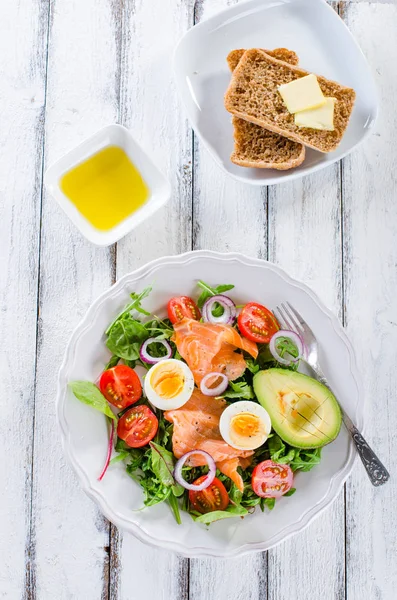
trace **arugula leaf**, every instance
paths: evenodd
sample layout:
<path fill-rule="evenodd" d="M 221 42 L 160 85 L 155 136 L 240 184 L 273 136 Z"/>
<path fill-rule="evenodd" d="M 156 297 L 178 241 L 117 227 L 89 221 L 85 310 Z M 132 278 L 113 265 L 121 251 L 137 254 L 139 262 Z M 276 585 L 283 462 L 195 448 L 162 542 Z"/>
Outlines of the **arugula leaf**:
<path fill-rule="evenodd" d="M 296 450 L 294 448 L 290 448 L 288 452 L 283 456 L 279 457 L 277 461 L 280 464 L 291 464 L 291 463 L 294 459 L 296 454 Z"/>
<path fill-rule="evenodd" d="M 250 358 L 245 358 L 247 367 L 252 374 L 256 374 L 260 369 L 260 367 L 259 365 L 255 363 L 254 359 Z"/>
<path fill-rule="evenodd" d="M 244 507 L 237 505 L 238 506 L 230 504 L 225 511 L 213 511 L 194 518 L 195 522 L 203 523 L 208 525 L 213 522 L 221 519 L 230 518 L 238 516 L 242 517 L 247 515 L 248 511 Z"/>
<path fill-rule="evenodd" d="M 307 472 L 320 462 L 321 458 L 321 449 L 302 449 L 289 446 L 284 443 L 279 436 L 274 435 L 268 439 L 267 443 L 271 459 L 281 464 L 289 464 L 294 471 L 299 470 Z"/>
<path fill-rule="evenodd" d="M 106 344 L 110 351 L 121 358 L 128 360 L 135 360 L 139 359 L 139 352 L 142 342 L 150 336 L 143 324 L 129 316 L 127 316 L 117 321 L 111 328 Z"/>
<path fill-rule="evenodd" d="M 110 461 L 109 465 L 111 465 L 115 464 L 124 460 L 130 456 L 130 453 L 127 451 L 122 451 L 122 452 L 113 457 Z"/>
<path fill-rule="evenodd" d="M 304 472 L 308 472 L 315 466 L 320 463 L 321 459 L 321 447 L 313 450 L 295 449 L 295 457 L 290 463 L 292 470 L 300 470 Z"/>
<path fill-rule="evenodd" d="M 268 439 L 268 446 L 270 454 L 270 458 L 274 461 L 277 462 L 279 458 L 285 455 L 286 446 L 279 436 L 275 435 Z"/>
<path fill-rule="evenodd" d="M 247 382 L 243 381 L 237 382 L 229 381 L 229 386 L 225 393 L 221 397 L 228 398 L 236 398 L 251 399 L 255 398 L 255 396 L 252 388 Z"/>
<path fill-rule="evenodd" d="M 284 496 L 291 496 L 296 492 L 296 488 L 291 488 L 289 491 L 284 494 Z"/>
<path fill-rule="evenodd" d="M 141 478 L 139 482 L 144 492 L 144 502 L 145 506 L 152 506 L 156 504 L 160 503 L 168 499 L 172 493 L 171 487 L 165 486 L 153 478 Z"/>
<path fill-rule="evenodd" d="M 155 337 L 158 339 L 170 339 L 174 333 L 172 325 L 168 318 L 163 320 L 156 316 L 154 320 L 145 323 L 145 327 L 149 332 L 151 337 Z"/>
<path fill-rule="evenodd" d="M 97 387 L 92 382 L 86 381 L 75 381 L 68 384 L 77 399 L 101 412 L 117 422 L 117 418 L 112 412 L 105 398 Z"/>
<path fill-rule="evenodd" d="M 200 295 L 197 302 L 199 308 L 203 308 L 202 307 L 207 299 L 215 295 L 221 294 L 234 288 L 234 285 L 219 285 L 216 287 L 212 287 L 200 280 L 196 284 L 203 290 Z M 219 316 L 218 314 L 214 316 Z"/>
<path fill-rule="evenodd" d="M 152 290 L 152 286 L 148 286 L 139 294 L 134 292 L 130 294 L 132 302 L 125 306 L 123 310 L 119 314 L 110 324 L 105 332 L 105 335 L 109 335 L 111 331 L 114 326 L 120 319 L 131 316 L 132 311 L 136 311 L 149 317 L 150 313 L 143 309 L 141 305 L 142 300 L 148 296 Z"/>

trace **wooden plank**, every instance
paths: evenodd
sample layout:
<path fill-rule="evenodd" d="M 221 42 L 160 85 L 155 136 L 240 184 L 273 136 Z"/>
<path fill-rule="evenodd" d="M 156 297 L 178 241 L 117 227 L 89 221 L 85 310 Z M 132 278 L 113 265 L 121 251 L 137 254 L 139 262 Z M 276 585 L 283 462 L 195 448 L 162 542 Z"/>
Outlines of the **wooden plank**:
<path fill-rule="evenodd" d="M 117 278 L 154 258 L 165 255 L 179 253 L 191 249 L 191 209 L 192 141 L 191 132 L 178 100 L 172 74 L 172 56 L 175 44 L 193 22 L 192 10 L 193 2 L 176 2 L 172 0 L 145 0 L 145 2 L 126 2 L 124 11 L 121 101 L 121 122 L 131 129 L 132 133 L 154 159 L 159 168 L 169 177 L 173 189 L 172 200 L 152 218 L 118 244 L 117 253 Z M 169 600 L 185 600 L 188 596 L 188 561 L 173 554 L 144 545 L 131 536 L 119 532 L 112 536 L 111 563 L 116 566 L 112 571 L 110 597 L 126 600 L 140 598 L 165 598 Z"/>
<path fill-rule="evenodd" d="M 357 353 L 364 384 L 366 408 L 365 434 L 391 472 L 391 479 L 382 489 L 373 488 L 361 466 L 357 466 L 347 485 L 347 516 L 346 521 L 347 543 L 346 565 L 347 571 L 347 599 L 370 598 L 392 599 L 396 596 L 397 577 L 396 502 L 397 483 L 394 450 L 395 433 L 397 428 L 397 414 L 395 409 L 397 345 L 396 269 L 397 259 L 397 200 L 395 167 L 397 159 L 397 119 L 394 99 L 397 93 L 397 83 L 395 66 L 397 58 L 396 32 L 397 28 L 397 6 L 392 2 L 384 4 L 362 2 L 343 6 L 346 22 L 358 41 L 372 68 L 378 87 L 380 106 L 379 118 L 368 141 L 345 161 L 343 182 L 346 242 L 344 247 L 346 320 L 347 329 Z"/>
<path fill-rule="evenodd" d="M 43 146 L 48 6 L 48 2 L 8 1 L 0 5 L 0 102 L 2 109 L 0 124 L 0 288 L 0 332 L 1 342 L 0 375 L 2 383 L 2 416 L 0 420 L 0 451 L 3 458 L 1 470 L 2 490 L 0 497 L 1 534 L 0 539 L 0 594 L 10 600 L 22 598 L 25 585 L 25 562 L 29 556 L 30 508 L 33 436 L 34 394 L 39 240 L 41 182 L 41 166 Z"/>
<path fill-rule="evenodd" d="M 33 582 L 30 597 L 62 599 L 79 598 L 95 599 L 108 597 L 108 557 L 109 535 L 108 524 L 81 490 L 71 469 L 65 465 L 56 424 L 54 400 L 58 370 L 68 338 L 90 304 L 112 281 L 114 254 L 111 249 L 99 249 L 84 240 L 51 197 L 46 194 L 43 199 L 42 220 L 40 282 L 40 317 L 38 327 L 38 345 L 34 450 L 34 468 L 32 518 L 32 562 Z M 46 123 L 45 166 L 49 164 L 99 128 L 117 119 L 119 96 L 119 20 L 118 3 L 105 0 L 55 0 L 51 4 Z"/>
<path fill-rule="evenodd" d="M 304 281 L 313 288 L 330 308 L 341 317 L 342 290 L 341 249 L 340 166 L 334 166 L 299 181 L 272 187 L 269 192 L 269 259 L 284 268 L 293 276 Z M 318 598 L 329 600 L 344 598 L 344 499 L 342 493 L 332 507 L 302 533 L 269 552 L 269 572 L 268 576 L 269 600 L 288 600 L 294 597 L 299 589 L 299 600 L 311 600 Z"/>
<path fill-rule="evenodd" d="M 343 320 L 341 201 L 340 175 L 342 167 L 340 163 L 313 175 L 289 184 L 271 187 L 269 193 L 269 259 L 283 267 L 291 274 L 312 287 L 329 308 Z M 333 600 L 345 597 L 345 546 L 344 527 L 345 515 L 344 496 L 342 492 L 333 505 L 302 533 L 269 552 L 269 570 L 268 574 L 269 600 L 287 600 L 295 596 L 298 589 L 300 600 L 319 598 Z M 337 11 L 338 3 L 329 2 Z"/>
<path fill-rule="evenodd" d="M 223 173 L 200 142 L 195 137 L 194 150 L 193 228 L 193 248 L 198 249 L 203 248 L 224 251 L 239 251 L 249 255 L 266 258 L 267 246 L 267 217 L 266 213 L 267 193 L 265 188 L 261 189 L 238 183 Z M 267 598 L 267 555 L 262 553 L 231 560 L 194 559 L 190 560 L 190 600 L 199 600 L 208 596 L 208 589 L 212 590 L 218 600 L 227 600 L 234 598 L 241 600 L 258 600 Z M 196 22 L 209 17 L 232 3 L 225 0 L 203 0 L 196 3 Z"/>

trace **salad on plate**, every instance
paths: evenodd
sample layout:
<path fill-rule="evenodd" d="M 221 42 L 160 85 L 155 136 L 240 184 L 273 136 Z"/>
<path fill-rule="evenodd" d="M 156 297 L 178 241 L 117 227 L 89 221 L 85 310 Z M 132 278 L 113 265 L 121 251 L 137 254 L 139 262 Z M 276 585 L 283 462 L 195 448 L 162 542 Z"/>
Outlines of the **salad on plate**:
<path fill-rule="evenodd" d="M 98 480 L 102 479 L 114 463 L 122 461 L 129 476 L 142 487 L 144 508 L 166 501 L 180 525 L 182 511 L 188 512 L 195 521 L 208 524 L 220 519 L 246 516 L 258 506 L 262 511 L 273 508 L 277 500 L 295 494 L 294 477 L 297 471 L 309 471 L 321 461 L 321 448 L 337 437 L 342 423 L 339 405 L 330 390 L 314 379 L 298 371 L 300 361 L 305 355 L 304 342 L 295 332 L 282 330 L 271 310 L 256 302 L 236 306 L 231 296 L 234 285 L 211 286 L 199 280 L 197 298 L 182 296 L 170 298 L 167 307 L 167 317 L 162 318 L 145 310 L 144 303 L 152 288 L 131 294 L 131 301 L 105 330 L 106 345 L 112 354 L 97 382 L 74 381 L 69 384 L 76 398 L 102 412 L 109 419 L 110 431 L 106 461 L 102 469 L 98 466 Z"/>

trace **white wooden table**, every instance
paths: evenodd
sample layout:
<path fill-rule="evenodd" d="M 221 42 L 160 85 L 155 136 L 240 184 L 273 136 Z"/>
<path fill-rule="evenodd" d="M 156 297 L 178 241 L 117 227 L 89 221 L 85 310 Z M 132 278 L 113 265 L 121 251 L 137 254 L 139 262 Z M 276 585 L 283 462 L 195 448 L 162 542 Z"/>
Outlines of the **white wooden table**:
<path fill-rule="evenodd" d="M 379 88 L 382 113 L 368 142 L 341 163 L 297 182 L 257 190 L 226 178 L 193 135 L 178 100 L 172 78 L 171 57 L 175 43 L 188 28 L 229 4 L 223 0 L 0 0 L 0 329 L 2 390 L 0 422 L 0 597 L 9 600 L 105 600 L 277 600 L 391 600 L 397 597 L 397 486 L 396 482 L 397 380 L 397 7 L 394 0 L 334 2 L 334 6 L 356 36 L 371 65 Z M 144 545 L 110 525 L 80 489 L 62 454 L 54 407 L 57 373 L 69 335 L 92 301 L 116 279 L 153 258 L 194 248 L 238 251 L 272 260 L 313 287 L 344 323 L 357 352 L 366 391 L 366 435 L 394 476 L 385 488 L 373 489 L 359 464 L 334 505 L 301 535 L 268 552 L 230 561 L 186 559 Z M 85 242 L 43 188 L 43 171 L 52 161 L 103 125 L 118 121 L 130 128 L 173 182 L 173 199 L 156 217 L 110 249 L 98 249 Z"/>

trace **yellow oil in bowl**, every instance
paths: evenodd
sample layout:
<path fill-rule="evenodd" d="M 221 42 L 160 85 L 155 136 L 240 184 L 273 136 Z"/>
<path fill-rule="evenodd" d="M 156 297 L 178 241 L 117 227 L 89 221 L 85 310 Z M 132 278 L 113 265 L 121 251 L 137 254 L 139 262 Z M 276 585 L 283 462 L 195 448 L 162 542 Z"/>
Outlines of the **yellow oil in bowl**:
<path fill-rule="evenodd" d="M 60 186 L 63 192 L 89 222 L 97 229 L 105 231 L 110 230 L 137 210 L 148 200 L 149 190 L 140 173 L 131 161 L 123 149 L 117 146 L 108 146 L 67 172 L 61 179 Z"/>

